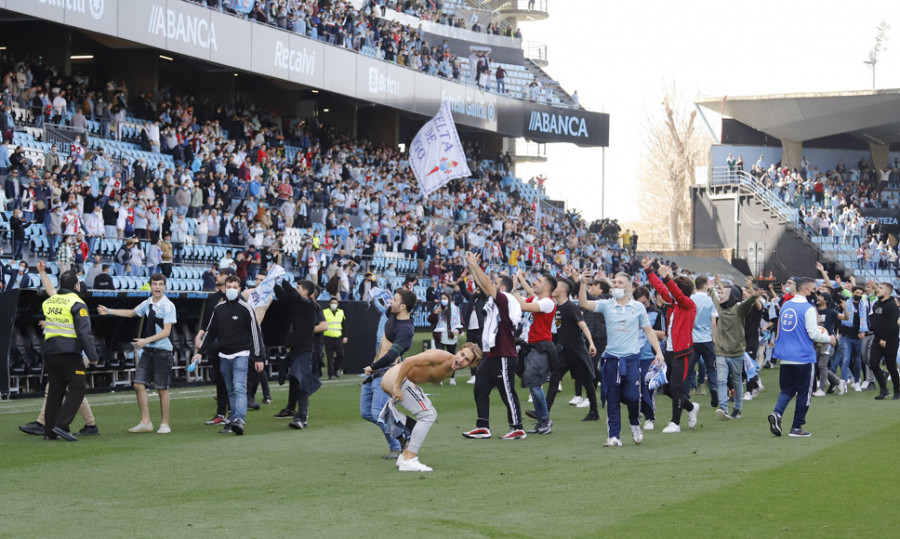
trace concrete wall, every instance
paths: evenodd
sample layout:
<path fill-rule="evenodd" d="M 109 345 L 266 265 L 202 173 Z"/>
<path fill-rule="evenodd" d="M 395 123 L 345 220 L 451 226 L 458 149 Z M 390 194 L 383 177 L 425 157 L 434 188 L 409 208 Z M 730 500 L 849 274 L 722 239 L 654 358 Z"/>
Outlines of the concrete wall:
<path fill-rule="evenodd" d="M 794 276 L 816 276 L 815 264 L 819 259 L 820 253 L 785 224 L 780 224 L 754 197 L 727 190 L 719 190 L 711 195 L 708 187 L 693 187 L 692 191 L 693 207 L 693 249 L 721 248 L 726 249 L 736 249 L 738 258 L 745 258 L 749 242 L 765 242 L 765 260 L 762 274 L 767 276 L 771 270 L 779 281 Z M 737 213 L 739 225 L 735 227 L 735 204 L 738 204 Z"/>

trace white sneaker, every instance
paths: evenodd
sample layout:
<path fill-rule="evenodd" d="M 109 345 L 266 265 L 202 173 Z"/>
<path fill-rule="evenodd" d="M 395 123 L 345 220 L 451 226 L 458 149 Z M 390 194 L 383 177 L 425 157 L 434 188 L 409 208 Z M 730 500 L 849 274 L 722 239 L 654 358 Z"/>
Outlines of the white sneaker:
<path fill-rule="evenodd" d="M 868 380 L 866 380 L 859 384 L 861 389 L 863 389 L 863 390 L 868 388 L 870 384 Z"/>
<path fill-rule="evenodd" d="M 749 392 L 745 392 L 743 396 L 743 401 L 749 401 L 753 400 L 753 396 L 752 396 L 751 392 L 747 391 Z"/>
<path fill-rule="evenodd" d="M 558 384 L 558 392 L 563 392 L 563 387 L 560 381 Z"/>
<path fill-rule="evenodd" d="M 403 454 L 402 450 L 401 452 L 397 459 L 395 463 L 395 465 L 399 467 L 405 460 Z"/>
<path fill-rule="evenodd" d="M 842 379 L 839 381 L 838 390 L 838 395 L 844 395 L 847 391 L 847 381 Z"/>
<path fill-rule="evenodd" d="M 456 386 L 457 384 L 455 378 L 451 378 L 449 384 L 451 386 Z"/>
<path fill-rule="evenodd" d="M 587 398 L 583 398 L 581 402 L 575 406 L 577 407 L 575 408 L 589 408 L 590 406 L 590 400 Z"/>
<path fill-rule="evenodd" d="M 580 404 L 584 399 L 583 397 L 579 396 L 575 396 L 567 403 L 570 405 L 576 406 Z"/>
<path fill-rule="evenodd" d="M 429 472 L 433 471 L 432 468 L 425 465 L 419 461 L 418 456 L 411 459 L 404 460 L 398 464 L 399 471 Z"/>
<path fill-rule="evenodd" d="M 662 433 L 677 433 L 681 431 L 680 425 L 678 425 L 673 422 L 669 422 L 667 426 L 662 430 Z"/>
<path fill-rule="evenodd" d="M 160 424 L 160 426 L 158 430 L 157 431 L 158 434 L 167 434 L 171 433 L 171 430 L 168 424 Z"/>
<path fill-rule="evenodd" d="M 717 417 L 721 420 L 730 420 L 731 418 L 732 417 L 728 414 L 727 410 L 721 408 L 717 408 L 716 413 Z"/>
<path fill-rule="evenodd" d="M 861 392 L 862 391 L 861 386 L 859 382 L 854 382 L 852 385 L 853 389 L 857 392 Z"/>
<path fill-rule="evenodd" d="M 655 429 L 654 421 L 652 420 L 645 420 L 643 426 L 643 430 L 651 431 Z"/>
<path fill-rule="evenodd" d="M 152 421 L 150 424 L 146 424 L 140 423 L 132 428 L 128 429 L 128 432 L 133 433 L 145 433 L 153 431 L 153 426 Z"/>
<path fill-rule="evenodd" d="M 643 440 L 643 433 L 639 425 L 631 425 L 632 436 L 635 444 L 641 444 Z"/>
<path fill-rule="evenodd" d="M 528 403 L 532 403 L 533 402 L 533 398 L 530 394 L 527 401 Z"/>
<path fill-rule="evenodd" d="M 693 405 L 693 409 L 687 413 L 688 420 L 688 424 L 689 428 L 693 428 L 697 425 L 697 420 L 700 408 L 700 405 L 696 403 L 692 403 Z"/>
<path fill-rule="evenodd" d="M 468 380 L 466 383 L 469 384 L 475 384 L 475 377 L 473 374 Z"/>
<path fill-rule="evenodd" d="M 817 389 L 813 394 L 814 397 L 822 397 L 826 396 L 826 392 L 820 389 Z"/>
<path fill-rule="evenodd" d="M 620 447 L 623 445 L 620 439 L 615 437 L 610 437 L 603 445 L 603 447 Z"/>

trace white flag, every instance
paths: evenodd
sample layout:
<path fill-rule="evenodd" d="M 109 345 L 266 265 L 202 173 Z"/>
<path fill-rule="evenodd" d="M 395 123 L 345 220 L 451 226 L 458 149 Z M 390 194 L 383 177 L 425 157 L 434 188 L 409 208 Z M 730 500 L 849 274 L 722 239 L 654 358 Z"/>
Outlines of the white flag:
<path fill-rule="evenodd" d="M 273 288 L 277 284 L 281 283 L 285 276 L 285 270 L 280 266 L 276 264 L 270 269 L 265 278 L 257 287 L 251 290 L 248 299 L 248 303 L 254 308 L 267 306 L 274 296 Z"/>
<path fill-rule="evenodd" d="M 469 177 L 471 173 L 467 165 L 465 156 L 448 103 L 444 102 L 435 117 L 426 123 L 413 140 L 410 149 L 410 165 L 424 195 L 429 195 L 453 179 Z"/>

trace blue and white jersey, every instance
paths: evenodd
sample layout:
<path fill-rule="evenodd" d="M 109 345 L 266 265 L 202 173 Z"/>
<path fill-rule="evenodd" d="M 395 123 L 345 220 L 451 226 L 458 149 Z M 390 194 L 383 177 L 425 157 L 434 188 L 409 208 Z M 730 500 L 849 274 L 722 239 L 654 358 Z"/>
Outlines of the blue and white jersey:
<path fill-rule="evenodd" d="M 651 326 L 646 310 L 642 304 L 633 299 L 624 305 L 620 305 L 613 298 L 605 300 L 597 300 L 594 312 L 603 314 L 607 330 L 607 346 L 604 353 L 610 356 L 619 357 L 635 355 L 640 353 L 641 347 L 639 335 L 643 332 L 643 328 Z"/>
<path fill-rule="evenodd" d="M 176 322 L 176 309 L 174 305 L 167 297 L 163 296 L 158 303 L 154 303 L 152 297 L 145 300 L 135 308 L 135 313 L 141 317 L 145 317 L 143 333 L 144 336 L 151 336 L 162 331 L 165 323 L 170 323 L 174 325 Z M 146 345 L 147 348 L 152 348 L 171 351 L 173 348 L 170 338 L 167 337 Z M 153 324 L 153 330 L 149 324 Z"/>
<path fill-rule="evenodd" d="M 782 306 L 778 321 L 778 332 L 773 353 L 773 358 L 792 363 L 816 363 L 817 359 L 814 344 L 808 333 L 807 322 L 807 311 L 813 310 L 814 321 L 817 318 L 814 307 L 806 301 L 791 301 L 785 302 Z"/>

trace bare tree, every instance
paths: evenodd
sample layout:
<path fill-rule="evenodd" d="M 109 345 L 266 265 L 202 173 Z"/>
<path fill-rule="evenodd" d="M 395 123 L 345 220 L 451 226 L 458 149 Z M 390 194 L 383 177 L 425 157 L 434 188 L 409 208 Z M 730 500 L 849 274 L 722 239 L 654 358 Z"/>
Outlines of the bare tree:
<path fill-rule="evenodd" d="M 697 110 L 679 93 L 675 82 L 671 81 L 665 85 L 663 98 L 658 109 L 648 112 L 642 131 L 645 148 L 639 173 L 641 200 L 644 205 L 642 216 L 650 229 L 659 232 L 666 231 L 671 248 L 688 248 L 690 239 L 691 208 L 689 187 L 695 183 L 695 167 L 706 161 L 710 140 L 697 121 Z"/>

